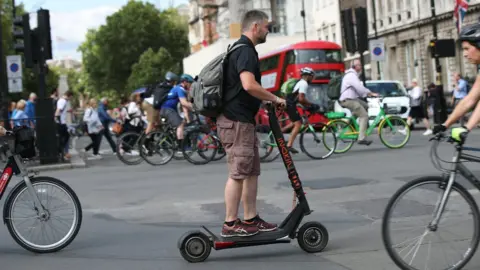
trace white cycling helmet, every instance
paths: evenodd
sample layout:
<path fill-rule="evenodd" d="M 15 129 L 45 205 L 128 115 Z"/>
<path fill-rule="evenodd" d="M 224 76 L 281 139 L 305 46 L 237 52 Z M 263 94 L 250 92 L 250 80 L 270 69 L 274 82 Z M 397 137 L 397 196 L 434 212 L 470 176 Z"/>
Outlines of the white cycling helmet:
<path fill-rule="evenodd" d="M 306 68 L 302 68 L 301 71 L 300 69 L 301 73 L 302 76 L 306 74 L 307 75 L 309 75 L 314 76 L 315 74 L 313 69 L 309 67 L 304 67 Z"/>

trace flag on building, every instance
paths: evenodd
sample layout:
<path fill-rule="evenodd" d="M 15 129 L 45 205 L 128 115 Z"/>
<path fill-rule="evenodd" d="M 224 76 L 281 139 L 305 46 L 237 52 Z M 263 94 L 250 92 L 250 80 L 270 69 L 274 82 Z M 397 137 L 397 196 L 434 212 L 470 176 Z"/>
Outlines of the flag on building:
<path fill-rule="evenodd" d="M 467 11 L 469 3 L 470 0 L 453 0 L 457 3 L 455 3 L 454 14 L 454 18 L 456 26 L 458 32 L 460 32 L 460 31 L 462 27 L 463 21 Z"/>

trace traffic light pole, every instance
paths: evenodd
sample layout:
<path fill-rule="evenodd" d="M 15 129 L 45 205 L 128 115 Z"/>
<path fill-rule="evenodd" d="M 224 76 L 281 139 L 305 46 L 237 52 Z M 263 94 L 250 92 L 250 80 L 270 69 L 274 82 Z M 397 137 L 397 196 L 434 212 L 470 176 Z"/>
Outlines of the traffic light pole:
<path fill-rule="evenodd" d="M 377 1 L 372 1 L 373 20 L 373 25 L 375 37 L 375 39 L 378 39 L 377 25 L 376 16 L 376 6 L 375 2 Z M 381 74 L 380 61 L 376 61 L 377 67 L 377 79 L 380 80 L 381 80 Z"/>
<path fill-rule="evenodd" d="M 7 99 L 8 87 L 7 77 L 6 64 L 6 56 L 4 52 L 3 43 L 3 27 L 0 27 L 0 59 L 1 57 L 0 66 L 0 86 L 1 112 L 1 118 L 0 122 L 3 122 L 3 126 L 7 129 L 11 128 L 9 123 L 8 116 L 8 111 L 9 103 Z M 0 14 L 0 25 L 2 25 L 3 15 L 4 14 Z"/>
<path fill-rule="evenodd" d="M 446 109 L 447 109 L 442 82 L 442 74 L 441 76 L 442 68 L 440 62 L 439 56 L 435 52 L 434 58 L 435 62 L 436 76 L 436 95 L 434 107 L 434 124 L 440 124 L 447 120 L 447 113 Z M 435 4 L 435 0 L 431 0 L 430 3 L 432 19 L 433 35 L 434 42 L 438 39 L 438 35 L 436 15 Z"/>

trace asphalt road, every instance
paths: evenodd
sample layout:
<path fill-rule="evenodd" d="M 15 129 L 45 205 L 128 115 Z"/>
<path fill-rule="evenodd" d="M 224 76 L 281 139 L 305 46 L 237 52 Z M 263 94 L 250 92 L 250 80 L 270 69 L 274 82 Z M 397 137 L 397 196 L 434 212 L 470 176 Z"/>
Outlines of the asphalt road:
<path fill-rule="evenodd" d="M 41 173 L 63 179 L 75 190 L 82 204 L 84 219 L 79 235 L 70 246 L 55 254 L 35 255 L 24 250 L 13 241 L 5 227 L 0 229 L 0 261 L 2 270 L 31 269 L 43 270 L 112 269 L 160 269 L 164 270 L 189 269 L 287 269 L 366 270 L 397 269 L 385 252 L 381 239 L 381 217 L 391 195 L 407 181 L 425 175 L 440 175 L 429 160 L 430 142 L 419 131 L 415 131 L 407 146 L 398 150 L 386 149 L 374 135 L 374 143 L 370 146 L 354 145 L 350 152 L 321 161 L 311 160 L 303 154 L 296 155 L 294 159 L 311 207 L 315 211 L 305 221 L 313 220 L 323 222 L 330 234 L 330 240 L 326 249 L 320 254 L 308 254 L 302 251 L 296 243 L 218 251 L 213 251 L 205 263 L 189 264 L 182 259 L 177 249 L 177 240 L 184 232 L 206 225 L 218 234 L 224 213 L 223 192 L 227 169 L 223 160 L 202 166 L 195 166 L 183 161 L 173 161 L 166 166 L 154 167 L 145 163 L 135 166 L 125 166 L 112 155 L 105 154 L 102 160 L 87 161 L 89 168 Z M 262 174 L 260 179 L 258 211 L 265 219 L 274 222 L 281 222 L 291 208 L 292 192 L 280 158 L 274 162 L 262 164 Z M 410 216 L 420 215 L 426 206 L 418 203 L 406 209 Z M 476 255 L 465 269 L 478 269 L 480 265 L 480 256 Z M 470 137 L 470 144 L 480 144 L 480 131 L 475 131 Z M 480 172 L 475 165 L 466 165 L 479 177 Z M 87 140 L 81 139 L 76 146 L 81 147 Z M 103 142 L 102 148 L 106 150 L 107 143 Z"/>

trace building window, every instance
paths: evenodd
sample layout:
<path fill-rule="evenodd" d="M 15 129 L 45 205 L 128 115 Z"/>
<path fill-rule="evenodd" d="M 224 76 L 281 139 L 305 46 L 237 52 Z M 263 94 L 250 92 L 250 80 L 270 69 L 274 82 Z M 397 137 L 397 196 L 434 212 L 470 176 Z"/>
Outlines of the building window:
<path fill-rule="evenodd" d="M 336 42 L 336 26 L 334 23 L 331 27 L 332 41 L 332 42 Z"/>
<path fill-rule="evenodd" d="M 397 14 L 397 21 L 400 22 L 401 20 L 401 14 Z"/>
<path fill-rule="evenodd" d="M 407 11 L 407 19 L 410 19 L 411 17 L 411 11 Z"/>

